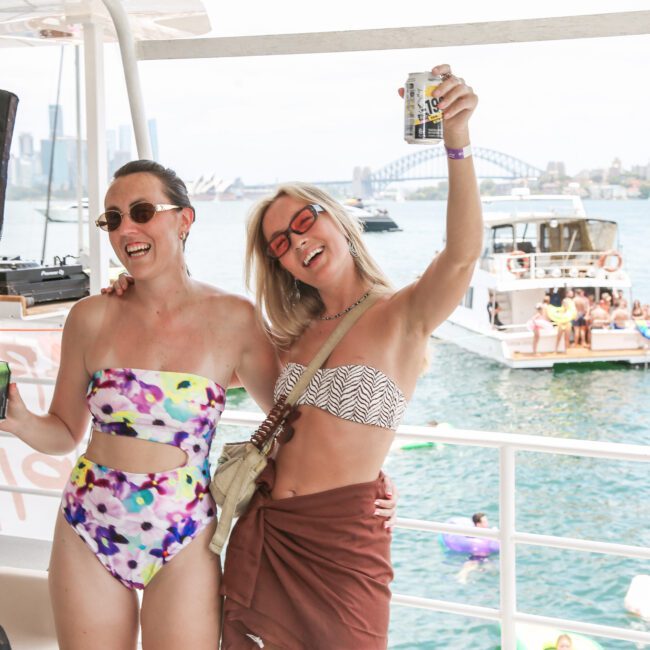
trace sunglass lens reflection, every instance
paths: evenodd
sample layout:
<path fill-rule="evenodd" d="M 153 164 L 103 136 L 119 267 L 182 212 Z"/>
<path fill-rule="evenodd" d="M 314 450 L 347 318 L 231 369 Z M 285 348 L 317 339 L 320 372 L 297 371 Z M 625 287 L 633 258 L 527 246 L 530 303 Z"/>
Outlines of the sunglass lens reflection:
<path fill-rule="evenodd" d="M 289 246 L 289 241 L 286 235 L 281 235 L 276 238 L 272 241 L 270 245 L 270 249 L 272 253 L 275 257 L 279 257 L 283 255 L 288 250 Z"/>
<path fill-rule="evenodd" d="M 120 213 L 116 211 L 109 211 L 103 215 L 106 225 L 104 229 L 110 231 L 116 230 L 120 225 L 122 218 Z"/>
<path fill-rule="evenodd" d="M 312 226 L 315 221 L 315 217 L 311 210 L 307 208 L 296 216 L 293 221 L 291 225 L 293 231 L 299 234 L 303 234 Z"/>
<path fill-rule="evenodd" d="M 146 203 L 140 203 L 133 206 L 130 211 L 130 215 L 133 221 L 137 223 L 145 223 L 149 221 L 154 216 L 155 212 L 155 208 L 152 204 Z"/>

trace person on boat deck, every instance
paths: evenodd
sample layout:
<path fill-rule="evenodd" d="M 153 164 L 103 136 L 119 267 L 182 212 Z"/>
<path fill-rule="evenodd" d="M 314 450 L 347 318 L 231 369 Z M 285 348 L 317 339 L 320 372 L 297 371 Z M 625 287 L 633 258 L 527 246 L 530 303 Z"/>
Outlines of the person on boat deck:
<path fill-rule="evenodd" d="M 595 300 L 595 294 L 590 292 L 587 296 L 588 303 L 588 307 L 585 318 L 586 322 L 586 345 L 588 348 L 591 344 L 591 332 L 593 319 L 592 318 L 592 313 L 597 304 Z"/>
<path fill-rule="evenodd" d="M 624 329 L 627 327 L 630 316 L 626 300 L 620 298 L 616 307 L 611 314 L 611 325 L 612 329 Z"/>
<path fill-rule="evenodd" d="M 276 397 L 287 393 L 304 367 L 336 326 L 338 319 L 368 299 L 377 299 L 340 343 L 302 397 L 292 439 L 281 445 L 275 461 L 266 468 L 250 507 L 235 525 L 227 550 L 222 587 L 225 596 L 222 650 L 252 648 L 251 639 L 260 639 L 265 648 L 293 650 L 377 650 L 387 648 L 391 574 L 389 533 L 381 541 L 377 534 L 380 527 L 371 516 L 360 517 L 357 498 L 373 502 L 382 465 L 422 367 L 431 332 L 454 310 L 465 292 L 482 249 L 481 207 L 472 159 L 456 153 L 470 143 L 468 121 L 477 103 L 476 94 L 444 64 L 432 69 L 445 78 L 435 92 L 443 112 L 449 172 L 446 244 L 417 281 L 396 292 L 368 253 L 357 225 L 331 196 L 314 186 L 298 183 L 281 186 L 272 197 L 257 204 L 248 223 L 248 280 L 255 278 L 257 308 L 267 314 L 284 366 L 276 387 Z"/>
<path fill-rule="evenodd" d="M 590 311 L 591 325 L 591 329 L 603 329 L 609 327 L 610 321 L 610 316 L 607 308 L 608 306 L 607 302 L 602 298 L 597 305 Z"/>
<path fill-rule="evenodd" d="M 563 297 L 561 289 L 558 287 L 554 287 L 549 294 L 549 300 L 551 305 L 556 307 L 560 307 L 562 303 Z"/>
<path fill-rule="evenodd" d="M 184 245 L 195 218 L 184 183 L 173 172 L 152 161 L 134 161 L 118 169 L 105 197 L 105 210 L 96 223 L 107 232 L 114 251 L 136 283 L 122 301 L 102 295 L 82 299 L 70 310 L 63 333 L 61 361 L 51 406 L 43 417 L 28 411 L 14 383 L 10 386 L 8 418 L 1 425 L 41 453 L 67 454 L 81 442 L 92 415 L 92 436 L 87 449 L 76 463 L 64 491 L 54 533 L 48 578 L 59 646 L 71 650 L 91 647 L 136 650 L 140 623 L 143 649 L 215 649 L 221 627 L 220 560 L 207 547 L 215 525 L 216 508 L 208 489 L 210 477 L 208 456 L 219 418 L 225 406 L 225 388 L 235 373 L 263 409 L 271 406 L 279 359 L 249 301 L 190 278 L 184 258 Z M 144 590 L 139 611 L 136 589 Z"/>
<path fill-rule="evenodd" d="M 555 645 L 556 650 L 573 650 L 574 646 L 572 640 L 570 636 L 566 634 L 561 634 L 558 638 Z"/>
<path fill-rule="evenodd" d="M 566 320 L 564 322 L 562 318 L 565 314 L 568 318 L 572 317 L 568 314 L 574 314 L 576 311 L 575 304 L 573 300 L 573 292 L 569 289 L 561 304 L 561 309 L 559 313 L 559 322 L 557 322 L 557 334 L 555 344 L 555 351 L 557 354 L 561 340 L 564 339 L 564 353 L 568 352 L 570 344 L 570 337 L 572 325 L 572 320 Z"/>
<path fill-rule="evenodd" d="M 643 309 L 639 300 L 634 300 L 631 315 L 633 319 L 645 319 L 645 314 L 644 309 Z"/>
<path fill-rule="evenodd" d="M 504 329 L 504 324 L 500 320 L 499 315 L 500 309 L 499 304 L 496 300 L 492 299 L 487 303 L 487 309 L 490 321 L 493 327 L 500 329 Z"/>
<path fill-rule="evenodd" d="M 576 307 L 577 315 L 573 322 L 574 334 L 574 344 L 577 346 L 587 346 L 587 321 L 589 313 L 589 302 L 583 289 L 579 288 L 575 290 L 574 302 Z"/>
<path fill-rule="evenodd" d="M 537 303 L 535 308 L 536 310 L 534 315 L 527 321 L 527 327 L 533 334 L 533 354 L 536 355 L 537 353 L 540 336 L 540 332 L 546 330 L 552 330 L 553 326 L 547 317 L 544 303 Z"/>
<path fill-rule="evenodd" d="M 601 301 L 605 301 L 606 305 L 605 308 L 607 309 L 608 313 L 611 313 L 612 309 L 613 303 L 612 295 L 608 292 L 602 292 L 601 295 Z"/>

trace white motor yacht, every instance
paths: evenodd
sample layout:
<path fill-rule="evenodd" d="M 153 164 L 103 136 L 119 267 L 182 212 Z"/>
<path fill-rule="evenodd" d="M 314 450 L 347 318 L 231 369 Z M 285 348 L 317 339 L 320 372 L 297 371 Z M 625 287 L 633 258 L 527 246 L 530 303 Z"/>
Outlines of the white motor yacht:
<path fill-rule="evenodd" d="M 618 243 L 617 223 L 610 220 L 588 217 L 578 195 L 532 195 L 524 188 L 508 196 L 483 197 L 485 230 L 483 254 L 476 266 L 470 286 L 461 303 L 449 318 L 433 333 L 436 337 L 453 342 L 466 349 L 514 368 L 546 368 L 565 363 L 608 362 L 648 363 L 650 359 L 649 339 L 632 319 L 622 328 L 590 327 L 587 345 L 571 345 L 566 351 L 562 340 L 556 352 L 557 329 L 562 326 L 571 327 L 570 321 L 577 315 L 560 308 L 560 301 L 568 291 L 581 289 L 597 304 L 603 293 L 622 294 L 630 303 L 631 282 Z M 530 322 L 536 311 L 536 307 L 548 294 L 555 305 L 543 310 L 550 316 L 548 326 L 541 330 L 536 353 L 533 353 L 533 333 Z"/>

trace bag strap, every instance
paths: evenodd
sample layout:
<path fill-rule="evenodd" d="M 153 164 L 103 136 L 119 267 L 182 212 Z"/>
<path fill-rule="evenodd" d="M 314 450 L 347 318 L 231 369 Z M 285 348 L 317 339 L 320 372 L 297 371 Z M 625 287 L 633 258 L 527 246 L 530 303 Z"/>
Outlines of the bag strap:
<path fill-rule="evenodd" d="M 296 383 L 293 388 L 286 397 L 285 404 L 293 406 L 301 396 L 317 371 L 325 362 L 335 347 L 349 330 L 363 314 L 368 309 L 375 303 L 379 296 L 379 293 L 370 293 L 364 301 L 346 315 L 333 332 L 329 336 L 311 362 L 303 372 Z"/>
<path fill-rule="evenodd" d="M 286 419 L 292 411 L 294 406 L 319 368 L 321 367 L 337 344 L 354 324 L 377 299 L 380 295 L 372 292 L 365 300 L 347 314 L 323 344 L 311 362 L 303 372 L 292 389 L 286 397 L 281 397 L 275 404 L 262 423 L 251 437 L 250 442 L 264 454 L 269 454 L 273 448 L 274 442 Z"/>

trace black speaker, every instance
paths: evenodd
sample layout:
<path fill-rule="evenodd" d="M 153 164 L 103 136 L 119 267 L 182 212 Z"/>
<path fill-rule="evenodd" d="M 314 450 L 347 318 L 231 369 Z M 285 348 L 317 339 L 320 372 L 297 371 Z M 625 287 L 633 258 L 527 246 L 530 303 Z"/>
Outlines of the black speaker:
<path fill-rule="evenodd" d="M 18 102 L 18 97 L 14 94 L 8 91 L 0 90 L 0 240 L 2 235 L 3 222 L 8 171 L 8 167 L 12 137 L 13 133 Z"/>
<path fill-rule="evenodd" d="M 2 626 L 0 626 L 0 650 L 11 650 L 11 646 L 10 645 L 9 640 Z"/>

